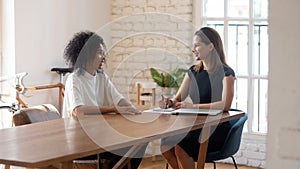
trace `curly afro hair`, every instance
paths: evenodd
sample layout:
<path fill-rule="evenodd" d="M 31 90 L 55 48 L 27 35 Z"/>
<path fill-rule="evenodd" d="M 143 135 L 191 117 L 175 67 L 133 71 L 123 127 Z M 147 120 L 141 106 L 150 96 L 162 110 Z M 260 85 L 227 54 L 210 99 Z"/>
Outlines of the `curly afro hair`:
<path fill-rule="evenodd" d="M 73 37 L 69 42 L 64 50 L 64 58 L 67 64 L 75 70 L 79 68 L 80 69 L 85 69 L 88 61 L 92 59 L 96 56 L 97 50 L 99 50 L 101 44 L 105 49 L 106 49 L 103 38 L 96 34 L 96 33 L 89 31 L 82 31 L 77 33 L 73 36 Z"/>

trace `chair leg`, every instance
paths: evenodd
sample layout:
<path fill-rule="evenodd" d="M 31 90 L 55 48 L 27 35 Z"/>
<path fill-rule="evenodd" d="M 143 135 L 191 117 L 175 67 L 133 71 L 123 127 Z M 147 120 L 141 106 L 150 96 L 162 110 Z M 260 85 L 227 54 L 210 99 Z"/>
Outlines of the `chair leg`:
<path fill-rule="evenodd" d="M 97 154 L 97 169 L 102 169 L 102 165 L 101 161 L 100 154 Z"/>
<path fill-rule="evenodd" d="M 235 169 L 238 169 L 236 162 L 233 156 L 231 156 L 233 162 L 235 167 Z"/>
<path fill-rule="evenodd" d="M 214 169 L 216 169 L 216 163 L 217 162 L 213 161 Z"/>
<path fill-rule="evenodd" d="M 166 169 L 168 169 L 168 163 L 166 163 Z"/>
<path fill-rule="evenodd" d="M 213 165 L 214 169 L 216 169 L 216 162 L 214 161 L 207 161 L 204 163 L 213 163 Z"/>

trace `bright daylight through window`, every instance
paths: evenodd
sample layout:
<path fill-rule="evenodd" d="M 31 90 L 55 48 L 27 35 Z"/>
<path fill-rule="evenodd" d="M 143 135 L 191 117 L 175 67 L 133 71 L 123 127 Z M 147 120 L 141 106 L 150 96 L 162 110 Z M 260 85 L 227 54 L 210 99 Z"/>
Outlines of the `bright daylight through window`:
<path fill-rule="evenodd" d="M 268 0 L 203 0 L 202 21 L 204 26 L 209 26 L 215 28 L 220 34 L 224 43 L 228 64 L 235 70 L 237 79 L 235 86 L 236 88 L 235 95 L 232 107 L 240 109 L 248 113 L 249 117 L 245 130 L 250 133 L 267 133 L 267 115 L 268 111 L 267 107 L 268 99 L 268 74 L 269 70 L 268 35 Z"/>

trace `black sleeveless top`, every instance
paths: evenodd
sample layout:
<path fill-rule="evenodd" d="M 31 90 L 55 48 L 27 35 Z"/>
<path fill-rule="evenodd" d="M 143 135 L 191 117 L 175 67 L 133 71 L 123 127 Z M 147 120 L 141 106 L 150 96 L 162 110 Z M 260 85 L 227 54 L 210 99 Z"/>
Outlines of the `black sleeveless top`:
<path fill-rule="evenodd" d="M 194 65 L 189 68 L 188 72 L 189 78 L 190 76 L 189 95 L 190 97 L 193 102 L 193 104 L 210 103 L 214 102 L 219 101 L 222 99 L 223 84 L 223 80 L 225 76 L 231 76 L 235 77 L 235 74 L 233 70 L 229 66 L 223 65 L 223 69 L 221 68 L 216 71 L 213 73 L 209 73 L 205 70 L 202 68 L 197 73 L 194 69 L 195 65 Z"/>

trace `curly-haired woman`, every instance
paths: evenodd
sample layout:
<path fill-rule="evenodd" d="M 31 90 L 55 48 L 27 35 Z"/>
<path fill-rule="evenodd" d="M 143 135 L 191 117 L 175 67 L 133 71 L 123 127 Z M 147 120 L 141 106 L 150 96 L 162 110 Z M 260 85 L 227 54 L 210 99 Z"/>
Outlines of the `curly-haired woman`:
<path fill-rule="evenodd" d="M 64 57 L 69 66 L 73 68 L 73 73 L 70 74 L 67 79 L 65 89 L 65 93 L 63 109 L 63 117 L 67 117 L 72 116 L 76 118 L 79 118 L 85 114 L 91 113 L 95 114 L 96 113 L 102 114 L 114 112 L 115 113 L 123 113 L 136 114 L 141 113 L 137 109 L 120 94 L 108 77 L 101 69 L 106 60 L 106 47 L 103 38 L 93 32 L 87 31 L 83 31 L 75 34 L 66 47 L 64 53 Z M 113 152 L 108 152 L 100 154 L 100 156 L 110 161 L 109 168 L 111 168 L 121 157 L 124 154 L 128 151 L 130 147 L 120 149 Z M 134 158 L 130 160 L 132 168 L 138 168 L 142 158 Z M 147 146 L 145 146 L 138 152 L 137 157 L 142 157 Z"/>

